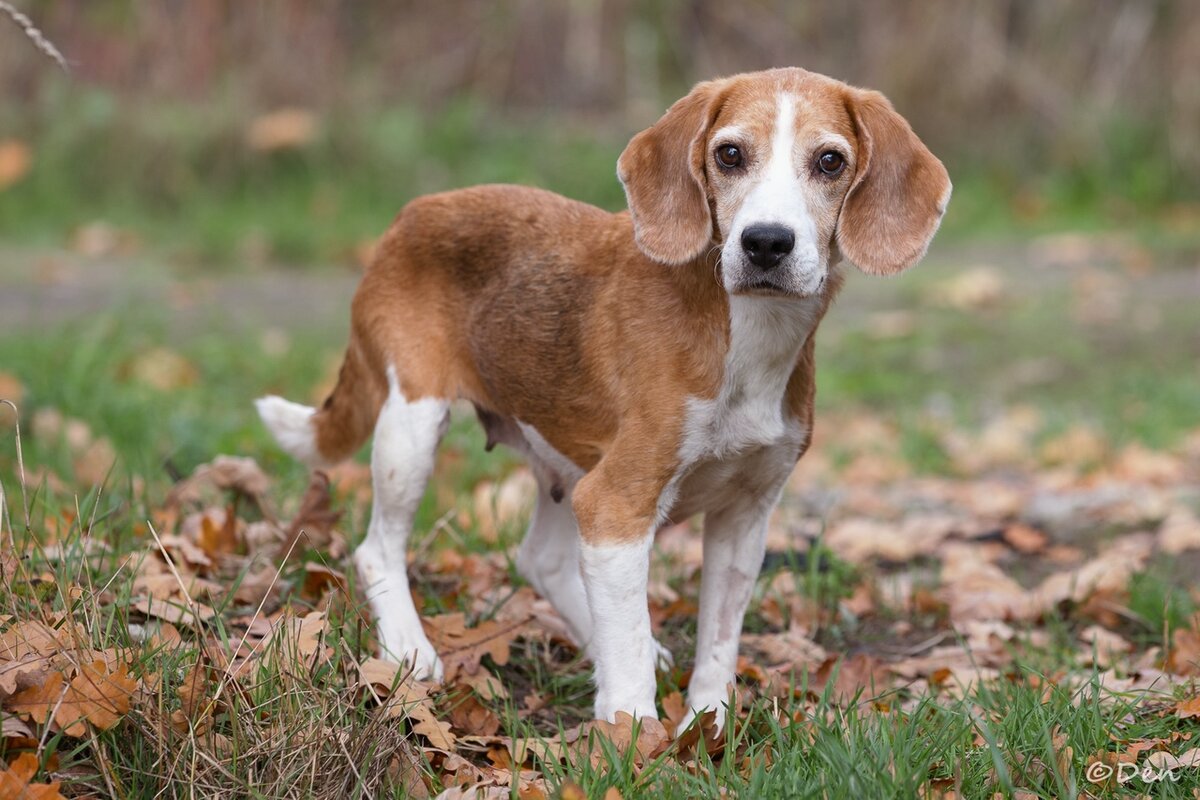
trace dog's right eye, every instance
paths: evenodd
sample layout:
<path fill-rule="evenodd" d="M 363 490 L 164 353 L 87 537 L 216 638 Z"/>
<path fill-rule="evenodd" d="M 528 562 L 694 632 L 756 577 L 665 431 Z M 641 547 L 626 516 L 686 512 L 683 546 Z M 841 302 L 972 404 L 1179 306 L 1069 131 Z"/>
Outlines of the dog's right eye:
<path fill-rule="evenodd" d="M 738 147 L 733 145 L 726 144 L 718 147 L 715 151 L 715 158 L 720 166 L 727 169 L 732 169 L 741 165 L 743 161 L 742 153 Z"/>

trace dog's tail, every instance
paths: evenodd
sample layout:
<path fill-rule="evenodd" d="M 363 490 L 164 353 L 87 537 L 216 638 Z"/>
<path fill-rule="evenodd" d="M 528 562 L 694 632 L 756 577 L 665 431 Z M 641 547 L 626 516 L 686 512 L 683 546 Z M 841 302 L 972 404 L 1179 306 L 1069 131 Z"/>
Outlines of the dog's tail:
<path fill-rule="evenodd" d="M 319 410 L 272 395 L 259 398 L 255 403 L 260 416 L 280 446 L 293 457 L 312 467 L 332 466 L 351 456 L 372 432 L 386 396 L 387 386 L 383 375 L 376 373 L 353 337 L 339 372 L 338 382 Z"/>

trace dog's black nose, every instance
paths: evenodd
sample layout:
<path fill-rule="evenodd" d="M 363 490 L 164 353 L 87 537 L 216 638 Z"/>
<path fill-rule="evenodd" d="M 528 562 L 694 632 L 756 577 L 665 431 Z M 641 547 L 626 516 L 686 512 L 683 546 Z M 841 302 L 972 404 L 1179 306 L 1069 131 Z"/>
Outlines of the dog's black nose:
<path fill-rule="evenodd" d="M 776 224 L 747 226 L 741 236 L 741 244 L 751 263 L 764 270 L 768 270 L 776 266 L 794 248 L 795 238 L 793 233 L 789 228 Z"/>

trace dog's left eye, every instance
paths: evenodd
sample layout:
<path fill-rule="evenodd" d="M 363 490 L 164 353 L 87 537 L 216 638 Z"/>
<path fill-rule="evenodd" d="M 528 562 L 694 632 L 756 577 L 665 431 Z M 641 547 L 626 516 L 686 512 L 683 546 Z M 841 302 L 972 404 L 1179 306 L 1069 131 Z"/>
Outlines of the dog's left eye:
<path fill-rule="evenodd" d="M 818 169 L 827 176 L 835 176 L 843 170 L 845 163 L 843 156 L 839 153 L 835 151 L 826 151 L 819 156 L 817 163 Z"/>
<path fill-rule="evenodd" d="M 743 161 L 742 153 L 737 146 L 725 144 L 718 147 L 715 151 L 715 157 L 719 165 L 727 169 L 732 169 L 741 165 Z"/>

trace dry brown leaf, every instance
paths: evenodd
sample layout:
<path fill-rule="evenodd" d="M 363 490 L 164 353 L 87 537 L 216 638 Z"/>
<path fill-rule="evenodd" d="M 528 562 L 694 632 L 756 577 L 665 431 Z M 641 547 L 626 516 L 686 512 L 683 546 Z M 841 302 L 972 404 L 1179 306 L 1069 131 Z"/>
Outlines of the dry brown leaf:
<path fill-rule="evenodd" d="M 813 675 L 810 685 L 810 690 L 819 693 L 829 686 L 833 702 L 846 703 L 857 697 L 860 702 L 874 698 L 889 688 L 893 682 L 886 666 L 877 659 L 865 653 L 860 653 L 848 658 L 830 656 Z"/>
<path fill-rule="evenodd" d="M 603 737 L 613 744 L 619 752 L 624 754 L 632 748 L 636 751 L 634 759 L 635 765 L 640 766 L 655 758 L 667 749 L 672 741 L 665 727 L 659 720 L 652 718 L 641 718 L 637 720 L 638 734 L 635 741 L 633 734 L 635 720 L 629 713 L 617 712 L 615 721 L 611 723 L 604 720 L 595 720 L 584 727 L 589 731 L 581 740 L 593 762 L 598 763 L 603 757 L 597 736 Z"/>
<path fill-rule="evenodd" d="M 1107 443 L 1093 428 L 1076 424 L 1061 434 L 1047 441 L 1041 446 L 1039 454 L 1042 462 L 1052 466 L 1066 466 L 1079 468 L 1101 463 L 1107 452 Z"/>
<path fill-rule="evenodd" d="M 208 514 L 203 515 L 200 522 L 200 529 L 195 543 L 211 558 L 237 553 L 241 545 L 238 534 L 237 519 L 234 508 L 231 504 L 225 510 L 223 521 L 219 523 L 213 517 Z"/>
<path fill-rule="evenodd" d="M 1030 595 L 1033 606 L 1038 612 L 1049 611 L 1064 601 L 1082 602 L 1093 594 L 1123 592 L 1134 574 L 1143 568 L 1153 549 L 1153 538 L 1147 534 L 1131 534 L 1111 542 L 1103 551 L 1077 569 L 1048 576 Z"/>
<path fill-rule="evenodd" d="M 97 729 L 106 730 L 114 726 L 130 708 L 133 693 L 140 681 L 128 674 L 128 668 L 123 665 L 113 672 L 108 672 L 105 662 L 98 660 L 90 664 L 84 664 L 69 686 L 65 697 L 55 716 L 56 723 L 62 727 L 68 735 L 81 736 L 87 731 L 82 722 L 87 722 Z"/>
<path fill-rule="evenodd" d="M 1185 718 L 1200 717 L 1200 696 L 1196 696 L 1176 703 L 1173 709 L 1180 718 Z"/>
<path fill-rule="evenodd" d="M 1093 663 L 1102 668 L 1108 668 L 1121 657 L 1133 650 L 1133 645 L 1117 634 L 1099 625 L 1092 625 L 1080 632 L 1079 637 L 1087 646 L 1081 654 L 1085 663 Z"/>
<path fill-rule="evenodd" d="M 87 732 L 85 722 L 101 730 L 111 728 L 129 710 L 133 692 L 138 686 L 138 680 L 130 676 L 126 667 L 122 665 L 114 672 L 109 673 L 103 660 L 97 660 L 89 664 L 82 665 L 74 679 L 64 687 L 65 677 L 62 672 L 51 673 L 42 685 L 27 689 L 12 696 L 5 705 L 13 712 L 29 714 L 38 724 L 45 724 L 52 713 L 55 725 L 69 736 L 79 738 Z"/>
<path fill-rule="evenodd" d="M 1158 548 L 1167 554 L 1177 554 L 1187 550 L 1200 548 L 1200 518 L 1188 508 L 1180 506 L 1173 509 L 1170 514 L 1162 523 L 1157 535 Z"/>
<path fill-rule="evenodd" d="M 0 711 L 0 737 L 7 740 L 18 739 L 30 739 L 34 738 L 34 732 L 23 720 L 7 711 Z M 9 741 L 10 752 L 13 746 Z"/>
<path fill-rule="evenodd" d="M 1146 760 L 1149 765 L 1157 769 L 1165 769 L 1169 770 L 1200 767 L 1200 748 L 1192 748 L 1177 756 L 1164 752 L 1156 752 L 1149 755 Z"/>
<path fill-rule="evenodd" d="M 187 605 L 182 602 L 172 602 L 166 599 L 144 597 L 133 601 L 129 607 L 148 617 L 154 617 L 175 625 L 182 625 L 193 628 L 199 628 L 215 616 L 217 612 L 210 606 L 197 602 Z"/>
<path fill-rule="evenodd" d="M 267 650 L 275 659 L 282 659 L 284 664 L 290 663 L 304 670 L 327 660 L 332 654 L 332 648 L 325 643 L 325 637 L 328 632 L 329 626 L 324 612 L 313 611 L 303 617 L 289 616 L 285 617 L 275 626 L 266 643 L 271 649 Z"/>
<path fill-rule="evenodd" d="M 1006 527 L 1003 533 L 1003 540 L 1015 550 L 1023 554 L 1035 554 L 1044 551 L 1048 544 L 1048 537 L 1040 531 L 1030 526 L 1020 523 L 1015 523 Z"/>
<path fill-rule="evenodd" d="M 40 685 L 59 662 L 57 655 L 46 656 L 29 653 L 16 660 L 0 660 L 0 699 L 30 687 Z"/>
<path fill-rule="evenodd" d="M 313 112 L 304 108 L 286 107 L 257 116 L 251 123 L 246 132 L 246 141 L 251 150 L 262 152 L 300 149 L 312 143 L 317 131 L 317 118 Z"/>
<path fill-rule="evenodd" d="M 975 266 L 938 283 L 929 294 L 932 303 L 964 311 L 971 311 L 991 308 L 1001 303 L 1006 294 L 1006 284 L 1002 273 L 996 268 L 989 266 Z"/>
<path fill-rule="evenodd" d="M 65 676 L 60 670 L 49 674 L 41 684 L 27 688 L 15 694 L 6 701 L 5 705 L 10 711 L 20 714 L 28 714 L 36 724 L 42 725 L 46 723 L 64 693 Z"/>
<path fill-rule="evenodd" d="M 176 507 L 182 505 L 199 504 L 203 501 L 206 490 L 212 489 L 233 491 L 247 497 L 261 507 L 265 506 L 265 498 L 271 482 L 252 458 L 224 455 L 219 455 L 210 462 L 198 466 L 189 477 L 173 486 L 167 498 L 168 506 Z"/>
<path fill-rule="evenodd" d="M 482 700 L 506 700 L 509 695 L 504 683 L 481 664 L 474 673 L 461 672 L 457 677 L 458 684 L 471 687 Z"/>
<path fill-rule="evenodd" d="M 124 368 L 123 373 L 130 379 L 161 392 L 170 392 L 196 383 L 200 376 L 199 371 L 190 361 L 180 354 L 165 347 L 154 347 L 135 356 Z"/>
<path fill-rule="evenodd" d="M 29 172 L 33 162 L 32 151 L 28 143 L 17 139 L 2 139 L 0 143 L 0 192 L 21 181 Z"/>
<path fill-rule="evenodd" d="M 935 594 L 936 599 L 946 604 L 949 609 L 951 619 L 957 627 L 972 620 L 996 620 L 1027 619 L 1035 613 L 1027 590 L 1009 576 L 1005 571 L 989 561 L 985 552 L 978 545 L 955 543 L 942 549 L 943 564 L 941 573 L 943 584 Z"/>
<path fill-rule="evenodd" d="M 1109 470 L 1116 478 L 1138 484 L 1163 485 L 1176 484 L 1182 481 L 1184 476 L 1184 466 L 1182 460 L 1176 455 L 1151 450 L 1140 444 L 1134 443 L 1125 446 L 1117 455 Z"/>
<path fill-rule="evenodd" d="M 456 735 L 452 732 L 450 723 L 438 719 L 431 713 L 417 713 L 411 715 L 413 722 L 413 731 L 425 737 L 433 748 L 451 750 L 455 747 Z"/>
<path fill-rule="evenodd" d="M 741 640 L 744 645 L 762 654 L 764 662 L 771 665 L 787 664 L 798 670 L 806 668 L 815 669 L 824 663 L 829 655 L 825 650 L 806 636 L 804 629 L 796 625 L 791 625 L 786 632 L 770 634 L 744 634 Z"/>
<path fill-rule="evenodd" d="M 524 633 L 531 618 L 503 622 L 495 620 L 485 621 L 472 628 L 466 627 L 465 614 L 456 613 L 437 616 L 423 620 L 426 631 L 443 661 L 447 681 L 451 680 L 461 671 L 471 673 L 477 669 L 483 656 L 490 656 L 495 664 L 502 666 L 508 662 L 510 646 L 513 640 Z"/>
<path fill-rule="evenodd" d="M 664 724 L 670 736 L 676 736 L 679 732 L 679 725 L 688 712 L 689 708 L 681 692 L 675 691 L 664 696 L 661 701 L 664 711 Z"/>
<path fill-rule="evenodd" d="M 32 753 L 21 753 L 0 772 L 0 798 L 7 800 L 66 800 L 59 791 L 60 782 L 56 781 L 46 784 L 31 783 L 39 767 L 38 757 Z"/>
<path fill-rule="evenodd" d="M 371 658 L 359 665 L 359 675 L 360 685 L 368 685 L 384 693 L 390 692 L 382 710 L 386 716 L 410 719 L 414 731 L 424 736 L 434 748 L 452 753 L 457 739 L 449 723 L 438 719 L 427 686 L 412 679 L 410 673 L 400 664 L 376 658 Z"/>
<path fill-rule="evenodd" d="M 208 668 L 199 661 L 190 668 L 175 691 L 181 702 L 181 710 L 186 719 L 194 724 L 211 717 L 215 707 L 211 693 L 211 682 Z"/>
<path fill-rule="evenodd" d="M 1185 628 L 1179 628 L 1172 632 L 1172 640 L 1165 666 L 1168 671 L 1181 675 L 1194 675 L 1200 672 L 1200 632 Z"/>
<path fill-rule="evenodd" d="M 839 556 L 853 563 L 861 563 L 872 558 L 880 558 L 888 561 L 901 562 L 910 560 L 918 555 L 933 553 L 939 544 L 954 531 L 956 521 L 944 516 L 912 515 L 899 524 L 864 518 L 849 518 L 833 525 L 826 533 L 825 544 Z"/>
<path fill-rule="evenodd" d="M 583 789 L 573 782 L 567 781 L 560 786 L 559 800 L 587 800 L 587 796 Z"/>
<path fill-rule="evenodd" d="M 499 731 L 501 724 L 500 719 L 489 709 L 480 702 L 471 688 L 457 683 L 448 690 L 445 701 L 448 711 L 449 720 L 453 728 L 465 734 L 481 736 L 493 736 Z"/>
<path fill-rule="evenodd" d="M 343 573 L 325 565 L 314 562 L 306 562 L 304 579 L 301 588 L 301 597 L 311 603 L 317 603 L 327 591 L 339 592 L 344 594 L 348 594 L 348 585 L 346 577 Z"/>
<path fill-rule="evenodd" d="M 301 548 L 327 549 L 330 542 L 334 526 L 342 514 L 332 509 L 330 490 L 330 478 L 325 472 L 315 471 L 311 477 L 309 485 L 301 502 L 300 508 L 288 527 L 281 552 L 286 553 L 292 551 L 294 543 Z M 332 553 L 336 558 L 340 553 Z M 303 536 L 303 541 L 297 542 Z"/>

